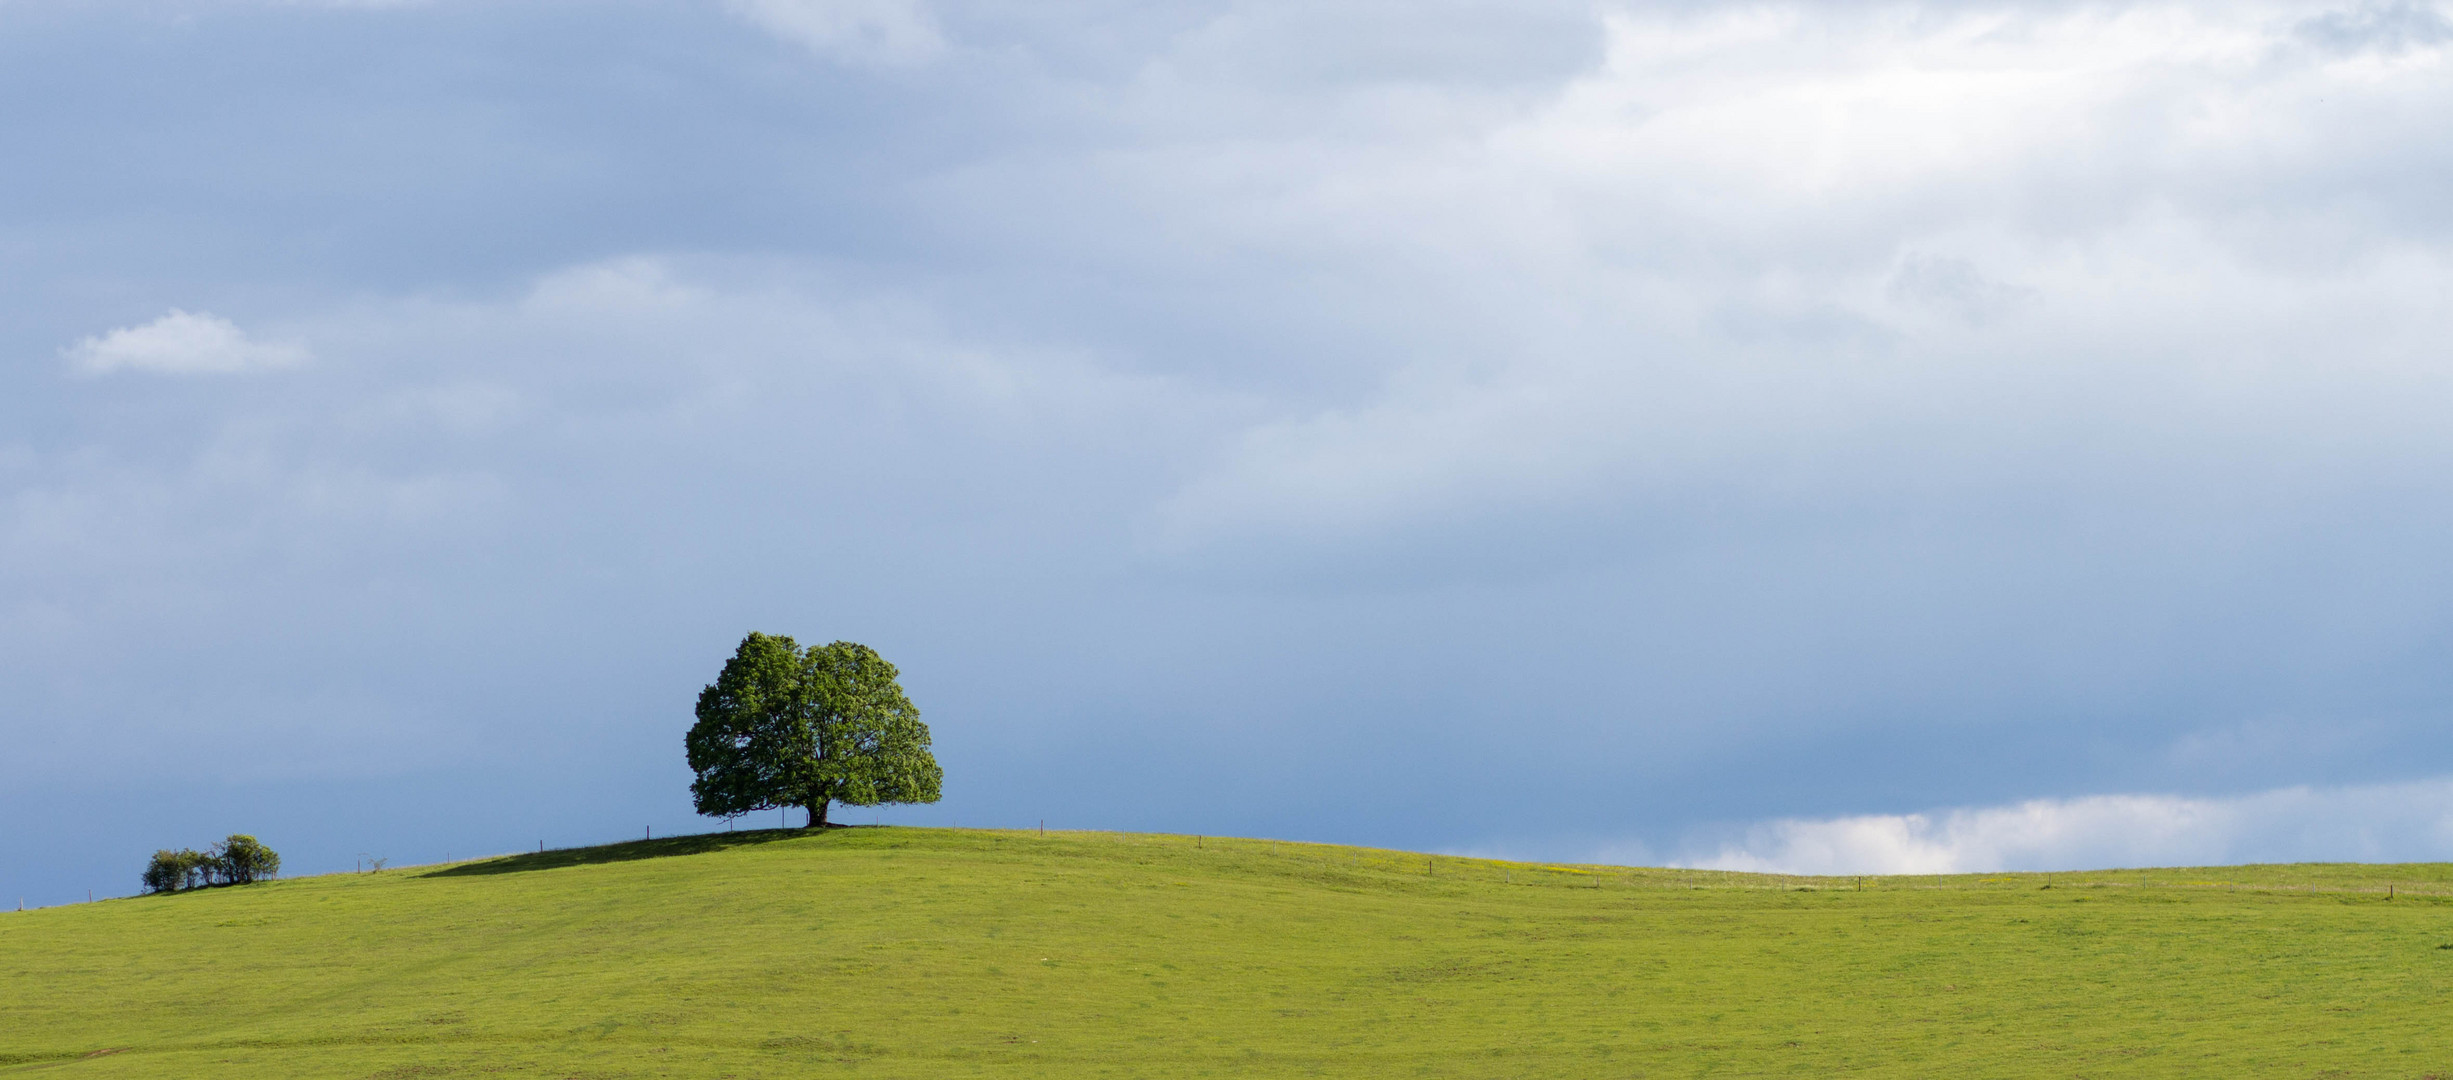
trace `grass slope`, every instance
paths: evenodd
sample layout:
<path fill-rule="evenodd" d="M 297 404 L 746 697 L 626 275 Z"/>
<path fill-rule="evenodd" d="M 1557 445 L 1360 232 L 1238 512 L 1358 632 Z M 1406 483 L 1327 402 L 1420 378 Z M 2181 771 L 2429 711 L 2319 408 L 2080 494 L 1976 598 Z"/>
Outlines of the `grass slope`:
<path fill-rule="evenodd" d="M 0 914 L 0 1076 L 1101 1077 L 1215 1076 L 1652 1077 L 1849 1074 L 1925 1076 L 2453 1076 L 2453 866 L 2314 866 L 1853 880 L 1509 864 L 1319 846 L 1142 835 L 866 829 L 697 837 Z"/>

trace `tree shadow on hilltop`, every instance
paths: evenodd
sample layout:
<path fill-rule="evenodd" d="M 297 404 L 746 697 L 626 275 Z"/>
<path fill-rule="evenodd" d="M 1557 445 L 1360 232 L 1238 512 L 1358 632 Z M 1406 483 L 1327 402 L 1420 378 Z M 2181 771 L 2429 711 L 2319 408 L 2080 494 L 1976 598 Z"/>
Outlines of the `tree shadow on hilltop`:
<path fill-rule="evenodd" d="M 419 877 L 457 877 L 494 875 L 709 853 L 745 846 L 826 835 L 837 830 L 864 827 L 829 823 L 820 829 L 788 828 L 706 833 L 660 839 L 631 841 L 585 847 L 557 849 L 500 856 L 424 872 Z"/>

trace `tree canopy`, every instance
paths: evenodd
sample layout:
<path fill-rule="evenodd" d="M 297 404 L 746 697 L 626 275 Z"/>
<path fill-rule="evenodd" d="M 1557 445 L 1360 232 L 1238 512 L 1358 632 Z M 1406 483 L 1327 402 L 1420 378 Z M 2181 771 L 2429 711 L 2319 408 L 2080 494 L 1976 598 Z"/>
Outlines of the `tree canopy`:
<path fill-rule="evenodd" d="M 699 814 L 729 817 L 753 811 L 795 806 L 807 809 L 811 827 L 825 826 L 829 804 L 934 803 L 940 797 L 941 771 L 931 752 L 930 732 L 897 682 L 898 670 L 867 646 L 842 641 L 802 649 L 791 637 L 748 633 L 718 676 L 698 697 L 695 722 L 685 738 L 688 762 L 696 776 L 690 788 Z"/>
<path fill-rule="evenodd" d="M 171 892 L 217 885 L 241 885 L 278 876 L 280 856 L 253 836 L 234 833 L 207 853 L 186 849 L 156 851 L 142 875 L 142 883 L 146 892 Z"/>

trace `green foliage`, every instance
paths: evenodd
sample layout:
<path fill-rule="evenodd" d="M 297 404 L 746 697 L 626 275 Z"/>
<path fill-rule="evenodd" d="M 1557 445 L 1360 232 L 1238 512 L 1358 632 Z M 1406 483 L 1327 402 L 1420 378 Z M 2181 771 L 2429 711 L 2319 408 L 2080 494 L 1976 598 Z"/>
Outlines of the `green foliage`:
<path fill-rule="evenodd" d="M 251 835 L 233 834 L 215 847 L 211 853 L 201 853 L 191 849 L 157 850 L 140 877 L 147 893 L 172 892 L 217 885 L 246 884 L 278 877 L 280 856 Z"/>
<path fill-rule="evenodd" d="M 811 825 L 824 825 L 829 804 L 933 803 L 940 797 L 941 771 L 932 754 L 929 731 L 898 684 L 896 668 L 866 646 L 844 641 L 801 649 L 792 638 L 752 632 L 698 699 L 695 723 L 685 737 L 687 761 L 696 775 L 691 787 L 697 813 L 723 817 L 786 806 L 808 808 Z"/>
<path fill-rule="evenodd" d="M 145 892 L 173 892 L 202 886 L 207 883 L 210 857 L 190 849 L 171 850 L 163 848 L 155 853 L 141 876 Z"/>
<path fill-rule="evenodd" d="M 214 870 L 221 882 L 228 884 L 246 884 L 277 877 L 280 865 L 279 855 L 250 835 L 233 834 L 216 847 L 212 860 Z"/>
<path fill-rule="evenodd" d="M 1427 1077 L 1457 1080 L 1558 1077 L 2418 1077 L 2452 1074 L 2453 865 L 2265 867 L 2051 876 L 2006 874 L 1866 881 L 1523 864 L 1215 838 L 854 828 L 744 832 L 527 855 L 425 872 L 317 877 L 199 893 L 175 905 L 107 902 L 0 915 L 0 1076 L 11 1064 L 63 1062 L 57 1075 L 108 1078 L 461 1077 L 736 1078 Z"/>

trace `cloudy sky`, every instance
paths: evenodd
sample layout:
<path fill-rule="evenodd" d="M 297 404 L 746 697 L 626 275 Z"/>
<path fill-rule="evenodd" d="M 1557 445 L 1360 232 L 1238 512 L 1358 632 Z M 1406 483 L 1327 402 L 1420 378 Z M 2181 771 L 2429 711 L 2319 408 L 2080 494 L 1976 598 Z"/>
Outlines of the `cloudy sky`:
<path fill-rule="evenodd" d="M 146 853 L 254 831 L 303 872 L 693 829 L 680 746 L 694 696 L 748 629 L 870 643 L 897 663 L 937 737 L 948 797 L 882 820 L 1246 834 L 1497 854 L 1850 872 L 2325 858 L 2453 859 L 2453 202 L 2453 19 L 2431 4 L 1733 4 L 780 0 L 680 3 L 0 0 L 0 815 L 0 891 L 39 904 L 131 891 Z"/>

